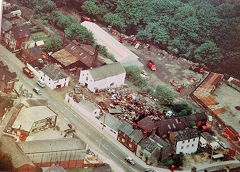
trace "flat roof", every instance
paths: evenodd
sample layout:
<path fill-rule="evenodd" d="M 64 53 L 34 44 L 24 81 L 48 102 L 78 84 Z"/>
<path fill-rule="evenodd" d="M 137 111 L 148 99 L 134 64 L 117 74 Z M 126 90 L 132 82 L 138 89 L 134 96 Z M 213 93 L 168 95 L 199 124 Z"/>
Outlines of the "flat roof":
<path fill-rule="evenodd" d="M 81 23 L 81 24 L 93 33 L 94 37 L 97 41 L 100 44 L 106 46 L 107 49 L 109 53 L 110 53 L 114 56 L 116 61 L 121 63 L 123 64 L 127 64 L 130 62 L 137 62 L 141 63 L 138 60 L 139 57 L 135 54 L 132 52 L 122 44 L 120 43 L 113 37 L 96 24 L 91 22 L 85 21 Z"/>
<path fill-rule="evenodd" d="M 23 107 L 19 113 L 13 125 L 12 124 L 12 128 L 21 128 L 21 130 L 28 131 L 30 131 L 34 122 L 37 121 L 44 119 L 45 119 L 48 117 L 57 116 L 57 114 L 55 113 L 47 107 L 45 106 L 36 106 L 32 107 L 28 107 L 30 108 Z"/>

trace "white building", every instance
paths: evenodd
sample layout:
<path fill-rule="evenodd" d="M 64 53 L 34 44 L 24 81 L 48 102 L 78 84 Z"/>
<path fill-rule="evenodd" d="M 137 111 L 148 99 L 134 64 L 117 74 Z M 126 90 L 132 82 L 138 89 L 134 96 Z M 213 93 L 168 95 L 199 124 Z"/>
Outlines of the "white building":
<path fill-rule="evenodd" d="M 81 85 L 86 86 L 89 90 L 93 92 L 97 92 L 99 90 L 109 88 L 114 88 L 119 87 L 123 85 L 125 81 L 126 72 L 124 68 L 120 63 L 116 62 L 111 64 L 102 66 L 97 68 L 87 70 L 83 70 L 80 72 L 80 76 L 79 81 Z"/>
<path fill-rule="evenodd" d="M 199 135 L 197 130 L 195 129 L 184 129 L 186 130 L 182 130 L 175 132 L 174 133 L 176 144 L 176 154 L 180 154 L 181 153 L 186 154 L 190 154 L 196 152 L 198 147 L 199 139 Z"/>
<path fill-rule="evenodd" d="M 101 125 L 105 131 L 116 139 L 117 139 L 118 135 L 118 130 L 122 122 L 119 119 L 108 113 L 104 114 L 99 120 Z"/>
<path fill-rule="evenodd" d="M 99 116 L 100 112 L 100 109 L 92 103 L 86 100 L 82 100 L 81 95 L 75 94 L 72 92 L 65 94 L 65 101 L 77 110 L 86 116 L 90 117 L 91 118 L 93 117 L 95 120 L 95 117 Z"/>
<path fill-rule="evenodd" d="M 65 86 L 68 86 L 69 84 L 70 77 L 57 66 L 52 64 L 45 67 L 40 71 L 39 72 L 39 79 L 46 84 L 49 88 L 53 89 L 57 88 L 61 88 Z"/>

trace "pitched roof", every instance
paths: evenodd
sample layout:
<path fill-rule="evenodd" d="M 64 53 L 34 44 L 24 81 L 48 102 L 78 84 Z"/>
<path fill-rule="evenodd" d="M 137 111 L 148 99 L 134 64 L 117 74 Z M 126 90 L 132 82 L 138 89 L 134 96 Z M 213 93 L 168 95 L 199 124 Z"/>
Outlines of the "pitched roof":
<path fill-rule="evenodd" d="M 215 142 L 216 142 L 215 138 L 213 137 L 212 136 L 210 133 L 206 132 L 202 132 L 201 135 L 206 141 L 210 143 Z"/>
<path fill-rule="evenodd" d="M 78 61 L 82 62 L 84 64 L 88 67 L 92 67 L 93 60 L 95 59 L 94 54 L 95 49 L 92 46 L 83 44 L 79 44 L 78 42 L 74 41 L 72 42 L 62 49 L 52 54 L 51 56 L 58 61 L 63 65 L 66 67 Z M 96 61 L 95 66 L 101 66 L 106 63 L 104 63 L 97 58 Z"/>
<path fill-rule="evenodd" d="M 187 140 L 199 137 L 199 135 L 197 129 L 194 129 L 190 128 L 192 129 L 187 129 L 174 132 L 176 140 L 179 141 Z"/>
<path fill-rule="evenodd" d="M 109 77 L 114 76 L 121 74 L 126 73 L 125 69 L 124 68 L 120 63 L 116 62 L 117 63 L 114 63 L 107 65 L 102 66 L 97 68 L 91 69 L 89 69 L 89 71 L 92 76 L 95 82 L 96 81 L 101 80 Z"/>
<path fill-rule="evenodd" d="M 4 18 L 2 18 L 2 30 L 6 32 L 10 30 L 12 27 L 12 23 Z"/>
<path fill-rule="evenodd" d="M 44 106 L 33 106 L 28 108 L 24 107 L 22 108 L 12 126 L 12 128 L 20 128 L 25 131 L 30 131 L 34 122 L 37 121 L 44 119 L 47 119 L 45 118 L 54 116 L 58 115 L 56 114 L 51 110 L 48 107 Z"/>
<path fill-rule="evenodd" d="M 79 106 L 80 106 L 86 110 L 91 113 L 95 110 L 99 108 L 92 103 L 86 100 L 82 100 L 79 102 Z"/>
<path fill-rule="evenodd" d="M 194 121 L 194 122 L 207 120 L 207 117 L 205 113 L 203 112 L 199 113 L 196 113 L 189 116 L 184 117 L 189 121 Z"/>
<path fill-rule="evenodd" d="M 118 130 L 122 123 L 122 121 L 121 121 L 117 118 L 110 114 L 106 113 L 106 114 L 102 116 L 99 120 L 111 128 L 116 131 L 118 131 Z"/>
<path fill-rule="evenodd" d="M 27 25 L 22 25 L 24 26 L 13 27 L 11 30 L 15 40 L 21 39 L 24 38 L 31 36 L 29 35 L 31 34 L 29 29 Z"/>
<path fill-rule="evenodd" d="M 60 139 L 54 139 L 42 140 L 38 140 L 23 142 L 18 142 L 19 147 L 20 147 L 25 154 L 38 153 L 57 152 L 62 151 L 81 150 L 85 150 L 86 148 L 86 142 L 85 144 L 82 140 L 73 138 L 62 138 Z"/>
<path fill-rule="evenodd" d="M 135 143 L 139 143 L 143 138 L 143 135 L 141 131 L 136 129 L 132 130 L 134 131 L 129 135 L 129 139 L 130 137 Z"/>
<path fill-rule="evenodd" d="M 38 47 L 32 47 L 34 48 L 30 48 L 26 50 L 28 51 L 30 56 L 34 57 L 38 55 L 42 54 L 42 50 Z"/>
<path fill-rule="evenodd" d="M 166 147 L 170 145 L 165 141 L 160 138 L 161 137 L 151 135 L 151 136 L 144 139 L 140 141 L 139 146 L 140 144 L 141 148 L 146 150 L 151 153 L 157 148 L 162 149 L 166 148 Z"/>
<path fill-rule="evenodd" d="M 177 118 L 166 119 L 160 120 L 155 123 L 157 125 L 158 129 L 158 135 L 161 136 L 167 134 L 169 132 L 173 132 L 175 131 L 182 130 L 189 127 L 189 123 L 187 119 L 184 117 L 175 117 Z"/>
<path fill-rule="evenodd" d="M 120 131 L 129 136 L 133 131 L 134 130 L 131 124 L 125 121 L 123 121 L 119 128 L 119 132 Z"/>
<path fill-rule="evenodd" d="M 66 73 L 61 70 L 57 65 L 51 64 L 46 66 L 41 70 L 41 71 L 54 81 L 55 81 L 66 78 L 68 77 Z"/>
<path fill-rule="evenodd" d="M 151 120 L 150 117 L 146 116 L 148 117 L 146 117 L 141 120 L 137 122 L 137 126 L 142 129 L 147 131 L 148 132 L 154 131 L 153 130 L 155 127 L 156 129 L 156 126 L 154 122 L 154 121 Z"/>

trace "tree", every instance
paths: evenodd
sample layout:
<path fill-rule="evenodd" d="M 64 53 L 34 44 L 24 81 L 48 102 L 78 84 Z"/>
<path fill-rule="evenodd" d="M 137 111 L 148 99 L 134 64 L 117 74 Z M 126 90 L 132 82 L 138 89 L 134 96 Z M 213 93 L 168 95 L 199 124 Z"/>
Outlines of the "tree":
<path fill-rule="evenodd" d="M 50 13 L 55 10 L 57 9 L 56 4 L 50 0 L 41 0 L 43 1 L 38 1 L 38 2 L 34 9 L 34 13 L 37 14 L 43 14 Z"/>
<path fill-rule="evenodd" d="M 78 23 L 72 23 L 71 25 L 67 27 L 64 31 L 67 37 L 68 38 L 72 40 L 76 40 L 82 43 L 89 44 L 89 45 L 93 45 L 94 41 L 94 38 L 92 32 L 88 31 L 89 30 L 80 24 Z"/>
<path fill-rule="evenodd" d="M 178 113 L 179 116 L 184 116 L 191 115 L 192 113 L 192 107 L 190 106 L 185 102 L 180 102 L 182 103 L 176 103 L 172 105 L 172 108 L 174 112 Z"/>
<path fill-rule="evenodd" d="M 64 30 L 65 29 L 73 23 L 73 21 L 72 17 L 63 15 L 64 14 L 60 14 L 58 17 L 56 24 L 56 25 L 59 29 Z"/>
<path fill-rule="evenodd" d="M 62 47 L 62 42 L 59 38 L 53 37 L 50 38 L 45 42 L 44 47 L 44 51 L 49 52 L 55 52 L 61 49 Z"/>
<path fill-rule="evenodd" d="M 53 25 L 56 26 L 57 23 L 59 19 L 60 15 L 61 15 L 63 14 L 59 11 L 55 10 L 51 12 L 48 19 L 48 22 Z"/>
<path fill-rule="evenodd" d="M 219 49 L 216 44 L 212 41 L 207 41 L 199 46 L 194 52 L 194 56 L 198 61 L 208 63 L 212 65 L 217 65 L 221 61 L 223 57 L 219 50 Z"/>
<path fill-rule="evenodd" d="M 104 21 L 114 27 L 123 31 L 123 29 L 124 31 L 126 26 L 125 21 L 119 14 L 108 13 L 106 14 L 105 14 L 103 18 L 104 18 Z"/>
<path fill-rule="evenodd" d="M 156 88 L 155 92 L 155 96 L 158 100 L 158 101 L 160 104 L 169 105 L 173 103 L 174 97 L 173 93 L 170 89 L 163 85 L 158 85 Z"/>

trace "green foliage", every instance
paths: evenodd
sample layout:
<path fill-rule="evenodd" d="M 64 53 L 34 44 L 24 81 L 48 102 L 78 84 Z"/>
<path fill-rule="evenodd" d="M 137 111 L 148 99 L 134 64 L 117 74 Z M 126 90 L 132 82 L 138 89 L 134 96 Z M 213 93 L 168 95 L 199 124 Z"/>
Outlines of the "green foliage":
<path fill-rule="evenodd" d="M 89 32 L 85 27 L 78 23 L 72 23 L 71 25 L 67 27 L 64 31 L 67 37 L 68 38 L 72 40 L 77 40 L 79 42 L 87 44 L 93 45 L 94 42 L 94 38 L 92 32 Z"/>
<path fill-rule="evenodd" d="M 129 66 L 125 68 L 126 72 L 126 78 L 132 82 L 133 84 L 141 89 L 145 88 L 146 87 L 148 83 L 147 82 L 140 74 L 141 74 L 141 69 L 140 71 L 139 67 L 135 66 Z"/>
<path fill-rule="evenodd" d="M 115 61 L 115 59 L 113 55 L 109 53 L 106 47 L 102 45 L 98 45 L 99 47 L 99 52 L 107 57 L 113 61 Z M 98 44 L 94 45 L 94 48 L 96 45 Z"/>
<path fill-rule="evenodd" d="M 220 62 L 223 57 L 221 53 L 219 52 L 219 48 L 217 48 L 217 46 L 214 42 L 210 41 L 208 41 L 204 43 L 199 46 L 194 52 L 195 55 L 193 56 L 198 60 L 203 62 L 210 63 L 211 65 L 215 65 L 219 63 L 217 62 Z"/>
<path fill-rule="evenodd" d="M 186 103 L 184 102 L 180 103 L 177 103 L 173 104 L 171 108 L 172 108 L 172 109 L 176 114 L 177 112 L 179 116 L 184 116 L 191 115 L 192 113 L 192 107 Z"/>
<path fill-rule="evenodd" d="M 59 14 L 61 15 L 55 14 L 59 16 L 58 17 L 57 22 L 56 20 L 56 25 L 60 30 L 64 30 L 65 29 L 73 23 L 73 19 L 71 17 L 61 14 Z"/>
<path fill-rule="evenodd" d="M 61 49 L 62 47 L 62 42 L 59 38 L 53 37 L 50 38 L 45 42 L 44 47 L 44 51 L 49 52 L 55 52 Z"/>
<path fill-rule="evenodd" d="M 19 0 L 20 3 L 29 8 L 31 8 L 35 7 L 36 3 L 37 5 L 37 0 Z"/>
<path fill-rule="evenodd" d="M 34 9 L 36 14 L 44 13 L 47 14 L 45 13 L 50 13 L 55 10 L 57 9 L 56 4 L 50 0 L 40 0 L 42 1 L 38 1 L 38 2 Z"/>
<path fill-rule="evenodd" d="M 163 85 L 158 85 L 156 88 L 154 97 L 155 96 L 157 98 L 159 103 L 165 105 L 170 105 L 172 104 L 174 100 L 174 96 L 172 91 L 170 89 Z"/>
<path fill-rule="evenodd" d="M 104 15 L 104 21 L 114 27 L 119 29 L 123 31 L 125 29 L 126 25 L 125 26 L 125 21 L 122 17 L 117 14 L 109 13 L 108 13 Z"/>

